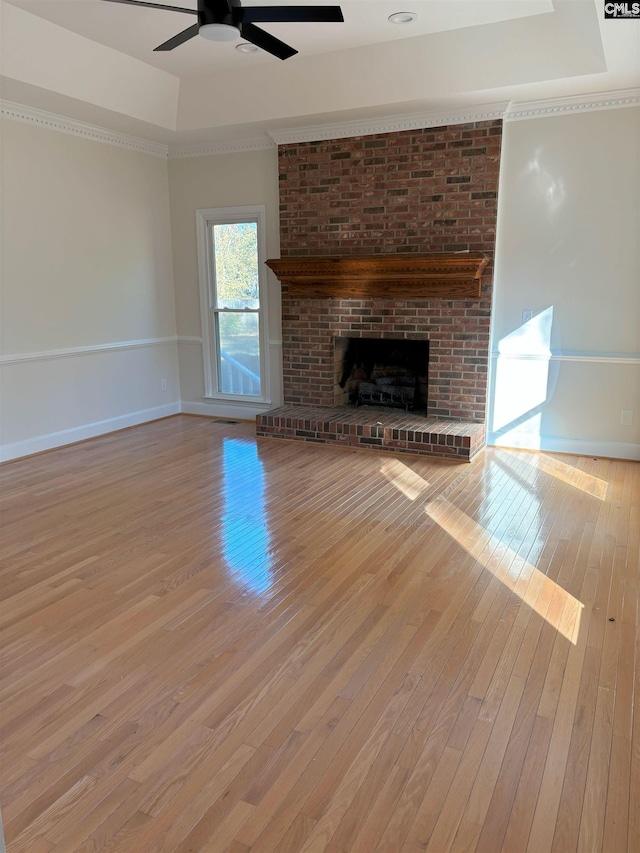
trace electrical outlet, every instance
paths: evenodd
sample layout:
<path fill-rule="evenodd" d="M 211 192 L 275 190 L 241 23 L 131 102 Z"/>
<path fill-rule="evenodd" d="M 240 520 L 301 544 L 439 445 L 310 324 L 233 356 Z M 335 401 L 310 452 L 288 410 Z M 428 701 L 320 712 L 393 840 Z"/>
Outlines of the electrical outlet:
<path fill-rule="evenodd" d="M 161 378 L 161 390 L 162 392 L 166 392 L 168 387 L 167 385 L 167 381 L 164 377 L 162 380 Z"/>
<path fill-rule="evenodd" d="M 633 422 L 633 410 L 625 409 L 621 409 L 621 416 L 620 421 L 621 425 L 631 426 Z"/>
<path fill-rule="evenodd" d="M 533 316 L 534 313 L 532 309 L 523 309 L 522 312 L 522 323 L 524 324 L 532 320 Z"/>

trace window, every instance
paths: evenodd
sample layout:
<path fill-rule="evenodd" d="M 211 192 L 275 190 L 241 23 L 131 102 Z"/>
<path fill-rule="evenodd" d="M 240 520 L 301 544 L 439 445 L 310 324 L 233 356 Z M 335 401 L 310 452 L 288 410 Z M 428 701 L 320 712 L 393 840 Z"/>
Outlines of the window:
<path fill-rule="evenodd" d="M 256 207 L 197 210 L 197 226 L 205 385 L 205 397 L 251 402 L 268 401 L 268 380 L 265 355 L 266 309 L 264 275 L 264 207 Z"/>

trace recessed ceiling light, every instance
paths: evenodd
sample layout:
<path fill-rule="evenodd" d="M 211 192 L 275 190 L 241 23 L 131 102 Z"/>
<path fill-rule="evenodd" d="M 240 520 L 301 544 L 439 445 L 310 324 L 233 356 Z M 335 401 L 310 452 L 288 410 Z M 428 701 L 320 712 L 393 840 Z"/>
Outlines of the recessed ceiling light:
<path fill-rule="evenodd" d="M 388 17 L 388 21 L 395 24 L 407 24 L 412 22 L 416 20 L 418 16 L 415 12 L 398 12 L 393 14 Z"/>
<path fill-rule="evenodd" d="M 240 52 L 247 54 L 257 52 L 258 50 L 257 46 L 246 42 L 242 42 L 235 46 L 235 49 Z"/>

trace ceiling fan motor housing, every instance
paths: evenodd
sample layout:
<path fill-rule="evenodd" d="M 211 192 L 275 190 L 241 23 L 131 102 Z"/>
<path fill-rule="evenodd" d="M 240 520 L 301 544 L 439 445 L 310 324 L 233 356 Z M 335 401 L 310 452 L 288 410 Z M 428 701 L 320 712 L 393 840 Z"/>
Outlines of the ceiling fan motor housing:
<path fill-rule="evenodd" d="M 200 26 L 211 24 L 222 24 L 230 26 L 238 27 L 238 16 L 234 16 L 233 11 L 233 4 L 224 0 L 198 0 L 198 22 Z"/>

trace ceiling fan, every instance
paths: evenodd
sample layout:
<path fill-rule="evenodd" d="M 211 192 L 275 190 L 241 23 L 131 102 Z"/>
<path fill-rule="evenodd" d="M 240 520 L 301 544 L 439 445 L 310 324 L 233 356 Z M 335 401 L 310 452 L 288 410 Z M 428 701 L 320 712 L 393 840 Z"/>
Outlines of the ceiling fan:
<path fill-rule="evenodd" d="M 295 49 L 255 25 L 255 23 L 280 22 L 344 22 L 340 6 L 266 6 L 242 7 L 239 0 L 198 0 L 196 10 L 140 0 L 105 0 L 130 5 L 161 9 L 197 15 L 198 22 L 157 47 L 154 51 L 170 51 L 199 34 L 204 37 L 216 41 L 232 41 L 240 37 L 282 60 L 289 58 L 297 53 Z"/>

